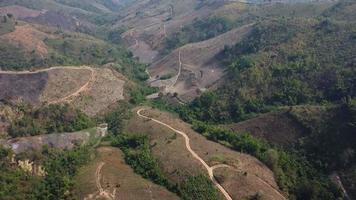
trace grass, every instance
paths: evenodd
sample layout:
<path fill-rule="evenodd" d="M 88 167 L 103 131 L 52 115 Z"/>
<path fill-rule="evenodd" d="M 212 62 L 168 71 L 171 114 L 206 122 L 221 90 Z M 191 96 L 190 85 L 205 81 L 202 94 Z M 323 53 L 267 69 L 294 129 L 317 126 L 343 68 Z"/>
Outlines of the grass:
<path fill-rule="evenodd" d="M 0 16 L 0 36 L 13 31 L 15 30 L 15 23 L 13 19 L 6 16 Z"/>
<path fill-rule="evenodd" d="M 97 167 L 101 162 L 105 163 L 102 169 L 102 183 L 106 191 L 113 191 L 116 187 L 118 196 L 121 198 L 130 199 L 150 199 L 150 195 L 149 190 L 151 190 L 151 194 L 153 198 L 166 200 L 173 199 L 173 200 L 178 199 L 175 195 L 169 192 L 162 187 L 158 186 L 134 173 L 133 171 L 125 162 L 123 154 L 118 148 L 108 147 L 99 147 L 96 152 L 95 159 L 88 165 L 81 168 L 78 174 L 75 178 L 76 182 L 75 187 L 75 193 L 78 198 L 82 199 L 90 194 L 97 195 L 98 191 L 95 180 L 95 174 Z"/>

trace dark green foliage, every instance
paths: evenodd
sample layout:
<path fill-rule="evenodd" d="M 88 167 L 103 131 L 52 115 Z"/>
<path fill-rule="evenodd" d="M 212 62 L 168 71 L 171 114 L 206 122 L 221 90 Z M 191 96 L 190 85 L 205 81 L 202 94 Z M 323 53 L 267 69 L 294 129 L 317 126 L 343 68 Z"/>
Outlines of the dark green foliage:
<path fill-rule="evenodd" d="M 200 19 L 196 20 L 191 24 L 186 26 L 180 31 L 173 34 L 173 35 L 166 39 L 165 44 L 165 51 L 169 52 L 170 51 L 177 48 L 189 43 L 203 41 L 215 37 L 232 29 L 233 26 L 231 22 L 224 18 L 215 17 L 211 17 L 206 19 Z"/>
<path fill-rule="evenodd" d="M 1 167 L 0 176 L 0 195 L 1 199 L 11 200 L 24 199 L 35 199 L 33 192 L 35 190 L 35 186 L 40 183 L 40 178 L 34 177 L 18 168 L 15 165 L 11 164 L 12 153 L 8 150 L 0 148 L 0 169 Z"/>
<path fill-rule="evenodd" d="M 1 19 L 0 20 L 0 35 L 1 35 L 11 32 L 15 30 L 15 23 L 16 23 L 14 19 L 13 18 L 12 14 L 8 14 L 3 16 L 0 15 Z"/>
<path fill-rule="evenodd" d="M 29 107 L 24 107 L 20 108 L 23 112 L 23 116 L 14 121 L 11 125 L 9 131 L 10 136 L 14 137 L 31 136 L 43 134 L 78 131 L 95 126 L 95 122 L 90 118 L 82 112 L 67 105 L 50 105 L 37 109 L 33 109 Z"/>
<path fill-rule="evenodd" d="M 193 125 L 193 129 L 202 134 L 211 140 L 222 143 L 238 151 L 250 154 L 262 161 L 274 172 L 279 186 L 284 192 L 288 194 L 290 199 L 306 200 L 311 199 L 337 199 L 340 195 L 339 191 L 336 188 L 330 181 L 327 176 L 324 176 L 317 171 L 304 157 L 298 154 L 273 147 L 264 142 L 254 138 L 248 134 L 240 134 L 227 130 L 209 125 L 202 122 L 195 122 Z"/>
<path fill-rule="evenodd" d="M 187 179 L 180 187 L 181 195 L 182 199 L 187 200 L 218 200 L 222 199 L 219 194 L 219 193 L 212 183 L 210 179 L 204 175 L 199 175 L 195 176 L 192 176 Z"/>
<path fill-rule="evenodd" d="M 227 82 L 217 91 L 204 94 L 189 104 L 187 109 L 181 112 L 183 117 L 215 122 L 221 122 L 240 121 L 247 118 L 252 114 L 265 112 L 279 106 L 290 106 L 304 104 L 318 104 L 326 102 L 338 102 L 348 96 L 354 97 L 356 93 L 356 74 L 354 56 L 356 49 L 355 42 L 351 39 L 356 30 L 356 26 L 351 23 L 339 22 L 328 19 L 312 21 L 284 18 L 285 19 L 265 20 L 256 24 L 248 36 L 239 43 L 231 47 L 226 47 L 222 54 L 218 55 L 223 64 L 227 66 Z"/>
<path fill-rule="evenodd" d="M 0 148 L 0 165 L 1 169 L 0 176 L 0 195 L 1 199 L 12 200 L 22 199 L 35 200 L 69 199 L 73 199 L 70 192 L 74 183 L 73 178 L 76 174 L 79 167 L 89 161 L 90 149 L 87 147 L 82 147 L 69 151 L 65 151 L 45 148 L 42 152 L 27 155 L 34 158 L 33 161 L 38 164 L 41 164 L 45 169 L 46 173 L 46 177 L 39 177 L 22 170 L 15 164 L 11 163 L 12 155 L 10 151 Z"/>
<path fill-rule="evenodd" d="M 10 69 L 19 70 L 27 66 L 30 61 L 25 55 L 25 54 L 21 49 L 9 44 L 1 42 L 0 45 L 0 67 L 4 70 Z"/>
<path fill-rule="evenodd" d="M 139 135 L 121 135 L 115 139 L 111 145 L 120 147 L 124 153 L 126 162 L 134 169 L 136 173 L 141 174 L 143 177 L 151 179 L 154 182 L 161 185 L 168 186 L 168 181 L 164 177 L 160 169 L 157 161 L 151 154 L 150 145 L 147 136 Z"/>
<path fill-rule="evenodd" d="M 69 151 L 63 151 L 51 149 L 43 149 L 42 155 L 46 158 L 44 164 L 45 169 L 47 174 L 45 178 L 37 188 L 36 195 L 36 199 L 40 200 L 63 199 L 72 199 L 70 191 L 74 184 L 73 178 L 76 174 L 79 168 L 90 160 L 90 147 L 82 147 Z"/>
<path fill-rule="evenodd" d="M 122 128 L 123 130 L 125 123 L 124 125 L 125 120 L 129 118 L 130 116 L 129 110 L 131 107 L 128 103 L 124 102 L 120 102 L 116 107 L 112 109 L 112 111 L 107 114 L 104 118 L 105 122 L 109 125 L 108 126 L 109 131 L 115 135 L 117 135 L 122 132 Z"/>
<path fill-rule="evenodd" d="M 356 103 L 355 99 L 348 98 L 350 99 L 344 101 L 341 105 L 334 108 L 330 108 L 328 112 L 333 114 L 320 125 L 315 123 L 311 124 L 303 124 L 310 130 L 310 134 L 301 141 L 298 147 L 312 162 L 316 166 L 320 169 L 328 173 L 331 173 L 336 170 L 344 169 L 348 169 L 356 164 L 356 157 L 354 152 L 356 151 Z M 303 119 L 295 118 L 299 121 Z"/>

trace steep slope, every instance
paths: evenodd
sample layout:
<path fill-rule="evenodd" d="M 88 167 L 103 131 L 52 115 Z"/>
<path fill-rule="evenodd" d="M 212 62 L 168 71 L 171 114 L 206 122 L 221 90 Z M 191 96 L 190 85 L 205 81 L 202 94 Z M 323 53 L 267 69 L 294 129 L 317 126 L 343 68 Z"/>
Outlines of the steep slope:
<path fill-rule="evenodd" d="M 170 181 L 179 185 L 190 175 L 207 174 L 207 170 L 201 162 L 195 157 L 200 157 L 209 166 L 213 166 L 214 175 L 221 185 L 225 187 L 226 192 L 230 195 L 232 199 L 242 199 L 251 197 L 260 191 L 264 194 L 262 198 L 269 199 L 285 199 L 280 193 L 274 179 L 272 172 L 258 160 L 251 156 L 233 151 L 219 144 L 207 140 L 201 135 L 193 131 L 190 126 L 169 114 L 152 109 L 145 108 L 138 113 L 139 115 L 132 118 L 126 128 L 127 132 L 140 133 L 149 136 L 152 146 L 152 152 L 155 158 L 157 158 L 161 164 L 163 171 Z M 170 126 L 186 135 L 190 141 L 191 150 L 187 149 L 187 140 L 179 133 L 168 127 Z M 215 170 L 224 166 L 228 166 L 224 173 L 215 174 Z M 238 190 L 241 192 L 236 193 L 236 187 L 243 184 L 245 189 Z M 152 120 L 146 119 L 142 116 L 152 118 Z M 193 156 L 191 151 L 196 152 Z"/>
<path fill-rule="evenodd" d="M 111 147 L 99 147 L 96 151 L 96 158 L 90 163 L 80 169 L 78 174 L 75 178 L 77 182 L 75 188 L 75 193 L 78 198 L 83 199 L 91 200 L 104 198 L 105 199 L 120 200 L 118 199 L 137 200 L 137 199 L 144 200 L 156 199 L 169 200 L 178 200 L 179 198 L 174 194 L 168 191 L 164 188 L 144 179 L 135 173 L 125 162 L 123 153 L 119 149 Z"/>
<path fill-rule="evenodd" d="M 127 27 L 128 30 L 122 36 L 125 40 L 127 45 L 134 54 L 135 56 L 139 58 L 141 62 L 150 63 L 156 59 L 158 55 L 158 48 L 167 36 L 171 33 L 190 23 L 195 19 L 207 16 L 217 7 L 225 3 L 223 2 L 214 1 L 210 4 L 200 4 L 200 1 L 186 1 L 188 0 L 180 1 L 171 0 L 169 1 L 141 1 L 123 10 L 122 19 L 120 19 L 116 26 L 122 26 Z"/>
<path fill-rule="evenodd" d="M 14 102 L 23 101 L 38 106 L 44 104 L 70 103 L 88 114 L 92 116 L 104 111 L 111 105 L 124 98 L 124 86 L 126 79 L 121 75 L 110 69 L 102 68 L 76 67 L 56 67 L 48 69 L 32 72 L 0 72 L 0 87 L 5 89 L 0 90 L 0 99 L 3 101 L 10 101 Z"/>
<path fill-rule="evenodd" d="M 217 37 L 206 41 L 186 45 L 176 50 L 169 55 L 151 65 L 148 69 L 148 73 L 152 77 L 148 80 L 151 86 L 162 88 L 162 92 L 165 94 L 170 93 L 172 94 L 177 93 L 179 97 L 185 101 L 190 101 L 199 95 L 199 93 L 210 87 L 212 87 L 224 76 L 224 69 L 215 58 L 224 48 L 225 46 L 237 43 L 251 30 L 251 25 L 247 25 L 228 32 Z M 166 76 L 170 78 L 166 80 L 161 80 Z"/>

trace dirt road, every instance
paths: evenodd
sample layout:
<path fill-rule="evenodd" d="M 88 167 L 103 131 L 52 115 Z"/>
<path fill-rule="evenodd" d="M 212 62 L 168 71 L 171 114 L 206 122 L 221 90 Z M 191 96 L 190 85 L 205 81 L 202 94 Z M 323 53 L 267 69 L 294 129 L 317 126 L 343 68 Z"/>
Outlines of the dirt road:
<path fill-rule="evenodd" d="M 102 199 L 103 198 L 109 200 L 115 200 L 116 198 L 116 187 L 112 193 L 104 189 L 101 184 L 102 175 L 101 171 L 105 164 L 105 162 L 101 162 L 96 169 L 95 176 L 95 180 L 96 186 L 98 190 L 93 194 L 88 195 L 88 197 L 85 197 L 84 200 Z"/>
<path fill-rule="evenodd" d="M 187 134 L 179 130 L 175 129 L 169 125 L 164 123 L 160 121 L 141 114 L 141 112 L 145 110 L 146 109 L 140 109 L 136 112 L 139 117 L 151 120 L 168 128 L 179 134 L 184 137 L 185 141 L 185 144 L 187 149 L 195 159 L 199 161 L 206 169 L 208 172 L 209 177 L 217 188 L 218 188 L 225 198 L 225 199 L 230 200 L 232 200 L 231 196 L 227 193 L 227 192 L 216 180 L 213 174 L 213 170 L 217 168 L 215 167 L 210 167 L 197 153 L 193 151 L 190 145 L 190 140 Z"/>

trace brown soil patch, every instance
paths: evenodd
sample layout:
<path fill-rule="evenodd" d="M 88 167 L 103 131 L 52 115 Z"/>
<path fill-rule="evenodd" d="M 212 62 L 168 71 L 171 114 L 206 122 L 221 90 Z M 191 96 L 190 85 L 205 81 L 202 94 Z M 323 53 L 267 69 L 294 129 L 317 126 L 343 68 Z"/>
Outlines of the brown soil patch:
<path fill-rule="evenodd" d="M 47 34 L 37 30 L 33 26 L 26 24 L 27 25 L 17 26 L 15 27 L 15 31 L 2 35 L 0 38 L 8 42 L 17 46 L 25 49 L 27 53 L 31 53 L 34 52 L 39 55 L 39 56 L 44 57 L 48 54 L 48 48 L 46 44 L 44 43 L 44 39 L 48 38 L 51 36 Z"/>
<path fill-rule="evenodd" d="M 251 29 L 251 25 L 247 25 L 240 28 L 235 29 L 219 36 L 205 41 L 186 45 L 176 50 L 164 58 L 152 64 L 148 70 L 152 77 L 149 81 L 150 84 L 155 87 L 165 88 L 170 87 L 170 80 L 159 80 L 159 77 L 169 74 L 177 74 L 181 71 L 177 81 L 169 92 L 173 93 L 177 92 L 182 100 L 189 101 L 199 95 L 199 90 L 204 91 L 205 89 L 213 87 L 224 75 L 224 69 L 216 59 L 216 55 L 221 52 L 226 45 L 231 45 L 236 43 L 244 37 Z"/>
<path fill-rule="evenodd" d="M 245 133 L 249 133 L 255 137 L 265 140 L 274 144 L 281 145 L 285 146 L 290 145 L 295 142 L 306 134 L 305 129 L 288 114 L 288 111 L 278 111 L 280 112 L 275 112 L 264 114 L 255 118 L 251 119 L 238 123 L 227 125 L 226 127 L 236 132 Z"/>
<path fill-rule="evenodd" d="M 124 99 L 124 90 L 125 80 L 122 79 L 122 75 L 115 71 L 107 68 L 96 68 L 95 71 L 95 78 L 90 84 L 89 89 L 88 89 L 82 93 L 72 101 L 72 104 L 82 110 L 86 113 L 92 116 L 106 111 L 109 106 L 119 101 Z"/>
<path fill-rule="evenodd" d="M 99 195 L 99 191 L 97 185 L 98 177 L 100 181 L 99 183 L 104 192 L 108 193 L 116 197 L 112 199 L 139 200 L 150 200 L 154 199 L 173 200 L 179 199 L 176 195 L 168 191 L 163 187 L 155 184 L 134 173 L 134 171 L 125 163 L 123 154 L 119 149 L 111 147 L 101 147 L 97 149 L 97 158 L 90 164 L 82 168 L 76 178 L 75 194 L 76 193 L 80 199 L 109 199 Z M 101 170 L 97 173 L 97 169 L 101 166 Z"/>
<path fill-rule="evenodd" d="M 108 107 L 120 100 L 124 100 L 124 87 L 126 80 L 122 75 L 115 71 L 107 68 L 91 68 L 83 66 L 84 67 L 55 67 L 34 72 L 0 72 L 0 87 L 5 89 L 0 90 L 0 100 L 13 100 L 11 101 L 23 100 L 34 105 L 47 104 L 70 103 L 79 109 L 92 116 L 100 114 L 108 109 Z"/>
<path fill-rule="evenodd" d="M 68 69 L 60 68 L 56 68 L 58 69 L 53 69 L 47 72 L 48 74 L 48 80 L 45 88 L 41 96 L 41 102 L 47 102 L 56 101 L 65 97 L 77 91 L 91 79 L 92 73 L 90 69 L 84 68 L 66 68 Z"/>
<path fill-rule="evenodd" d="M 266 191 L 266 193 L 275 188 L 278 188 L 272 173 L 268 168 L 255 158 L 249 155 L 236 152 L 221 145 L 208 140 L 204 137 L 191 129 L 190 125 L 167 113 L 160 112 L 156 110 L 150 109 L 142 112 L 143 115 L 149 116 L 170 125 L 176 129 L 183 131 L 189 136 L 192 149 L 210 166 L 227 163 L 240 172 L 245 172 L 259 178 L 251 179 L 247 186 L 252 191 Z M 135 115 L 129 123 L 127 127 L 127 132 L 132 132 L 141 133 L 149 135 L 151 141 L 153 154 L 161 163 L 161 167 L 169 179 L 177 183 L 186 178 L 186 175 L 200 173 L 208 173 L 198 161 L 191 156 L 185 147 L 185 143 L 182 137 L 169 129 L 150 120 L 141 119 Z M 230 188 L 225 188 L 230 195 L 235 199 L 247 198 L 250 194 L 240 189 L 241 194 L 234 196 L 235 193 L 231 190 L 240 190 L 237 186 L 242 183 L 237 179 L 230 183 L 234 186 Z M 227 176 L 238 172 L 231 169 Z M 280 199 L 278 193 L 274 193 L 275 195 L 273 199 Z M 258 184 L 262 179 L 266 184 Z"/>
<path fill-rule="evenodd" d="M 233 196 L 237 199 L 248 199 L 253 197 L 259 194 L 261 196 L 261 200 L 266 200 L 271 199 L 275 200 L 286 199 L 283 197 L 278 195 L 279 191 L 276 192 L 274 189 L 275 186 L 269 186 L 269 183 L 267 183 L 262 180 L 257 176 L 243 171 L 236 171 L 232 169 L 228 168 L 221 168 L 214 170 L 214 175 L 224 188 L 231 192 L 231 196 Z M 267 190 L 256 190 L 256 188 L 265 188 L 267 187 L 271 188 Z M 252 184 L 255 187 L 251 187 Z"/>

